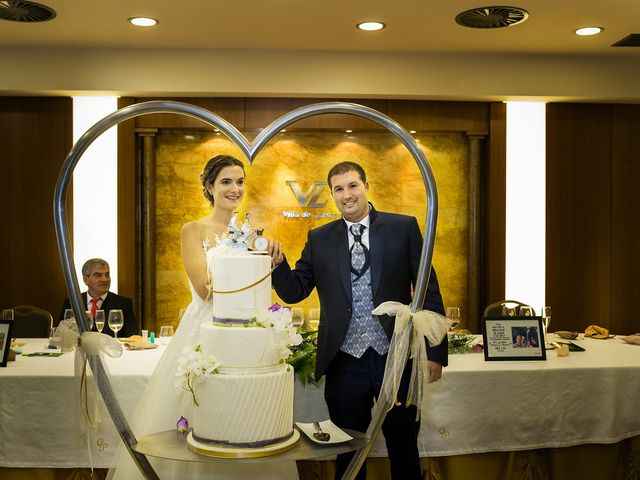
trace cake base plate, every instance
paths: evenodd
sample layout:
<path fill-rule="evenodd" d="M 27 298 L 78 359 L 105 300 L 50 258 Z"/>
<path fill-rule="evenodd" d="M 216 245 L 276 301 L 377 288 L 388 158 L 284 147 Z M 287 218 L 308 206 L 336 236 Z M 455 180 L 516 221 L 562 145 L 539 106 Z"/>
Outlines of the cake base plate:
<path fill-rule="evenodd" d="M 189 449 L 198 454 L 220 458 L 257 458 L 280 454 L 290 450 L 295 447 L 300 438 L 300 434 L 298 430 L 294 428 L 292 436 L 287 440 L 267 447 L 255 448 L 231 448 L 219 446 L 214 446 L 195 440 L 191 431 L 187 437 L 187 445 Z"/>

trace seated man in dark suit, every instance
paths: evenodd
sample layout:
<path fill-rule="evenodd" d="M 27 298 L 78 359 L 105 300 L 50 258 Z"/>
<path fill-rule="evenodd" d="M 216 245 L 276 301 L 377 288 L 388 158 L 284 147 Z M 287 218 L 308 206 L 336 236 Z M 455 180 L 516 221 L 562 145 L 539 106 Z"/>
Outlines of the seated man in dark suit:
<path fill-rule="evenodd" d="M 86 310 L 90 311 L 101 310 L 105 310 L 105 323 L 103 333 L 114 336 L 114 332 L 109 328 L 107 320 L 110 311 L 116 309 L 122 310 L 124 319 L 124 323 L 122 328 L 118 333 L 118 338 L 123 338 L 140 333 L 138 324 L 135 318 L 132 299 L 109 292 L 111 282 L 109 265 L 105 260 L 98 258 L 94 258 L 85 262 L 82 268 L 83 280 L 89 289 L 81 295 Z M 60 319 L 64 319 L 64 311 L 71 307 L 69 298 L 66 298 L 60 315 Z"/>

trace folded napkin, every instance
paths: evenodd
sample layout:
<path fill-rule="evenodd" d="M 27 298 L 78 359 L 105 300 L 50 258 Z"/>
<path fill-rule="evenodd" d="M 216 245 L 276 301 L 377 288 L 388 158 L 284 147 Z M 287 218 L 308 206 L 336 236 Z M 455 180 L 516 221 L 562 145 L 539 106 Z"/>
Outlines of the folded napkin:
<path fill-rule="evenodd" d="M 609 333 L 608 329 L 595 325 L 589 325 L 585 330 L 584 336 L 593 338 L 598 339 L 604 339 L 609 338 Z"/>
<path fill-rule="evenodd" d="M 578 332 L 564 331 L 557 331 L 554 333 L 564 339 L 575 339 L 579 336 Z"/>
<path fill-rule="evenodd" d="M 119 338 L 117 339 L 125 343 L 138 342 L 143 340 L 143 337 L 139 335 L 133 335 L 129 337 Z"/>
<path fill-rule="evenodd" d="M 640 333 L 635 334 L 623 337 L 621 337 L 625 342 L 633 344 L 640 345 Z"/>
<path fill-rule="evenodd" d="M 153 344 L 148 341 L 136 341 L 132 342 L 126 342 L 126 344 L 129 350 L 140 350 L 153 349 L 157 348 L 158 344 Z"/>

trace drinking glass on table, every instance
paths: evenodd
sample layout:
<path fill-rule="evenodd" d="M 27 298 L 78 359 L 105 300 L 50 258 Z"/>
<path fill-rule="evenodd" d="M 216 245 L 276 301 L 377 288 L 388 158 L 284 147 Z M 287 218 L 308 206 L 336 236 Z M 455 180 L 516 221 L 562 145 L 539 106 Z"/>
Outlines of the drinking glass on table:
<path fill-rule="evenodd" d="M 65 309 L 63 320 L 75 320 L 75 315 L 73 309 L 69 308 L 67 309 Z"/>
<path fill-rule="evenodd" d="M 169 325 L 164 325 L 160 327 L 159 335 L 160 343 L 166 345 L 170 342 L 171 338 L 174 334 L 174 331 L 173 326 Z"/>
<path fill-rule="evenodd" d="M 304 323 L 304 316 L 303 309 L 299 307 L 293 307 L 291 309 L 292 321 L 293 325 L 297 328 L 301 327 Z"/>
<path fill-rule="evenodd" d="M 449 323 L 449 331 L 452 332 L 460 323 L 461 318 L 460 307 L 447 307 L 446 312 L 446 317 Z"/>
<path fill-rule="evenodd" d="M 534 314 L 532 307 L 528 306 L 521 306 L 520 309 L 520 316 L 533 316 Z"/>
<path fill-rule="evenodd" d="M 88 327 L 88 331 L 90 331 L 93 329 L 94 319 L 91 311 L 90 310 L 86 310 L 88 311 L 85 311 L 85 315 Z"/>
<path fill-rule="evenodd" d="M 543 325 L 545 340 L 546 340 L 547 333 L 548 327 L 550 323 L 551 317 L 551 307 L 549 306 L 544 306 L 542 309 L 542 315 Z"/>
<path fill-rule="evenodd" d="M 309 309 L 308 318 L 309 326 L 311 330 L 317 330 L 319 325 L 320 309 L 318 308 L 311 308 Z"/>
<path fill-rule="evenodd" d="M 96 313 L 94 321 L 98 332 L 102 333 L 104 327 L 105 321 L 105 311 L 103 310 L 97 310 Z"/>
<path fill-rule="evenodd" d="M 114 338 L 118 339 L 117 338 L 117 333 L 123 326 L 124 321 L 123 314 L 122 310 L 118 309 L 114 309 L 109 312 L 108 321 L 108 325 L 114 332 Z"/>
<path fill-rule="evenodd" d="M 2 312 L 2 320 L 6 320 L 13 321 L 14 319 L 14 310 L 12 309 L 4 309 Z"/>

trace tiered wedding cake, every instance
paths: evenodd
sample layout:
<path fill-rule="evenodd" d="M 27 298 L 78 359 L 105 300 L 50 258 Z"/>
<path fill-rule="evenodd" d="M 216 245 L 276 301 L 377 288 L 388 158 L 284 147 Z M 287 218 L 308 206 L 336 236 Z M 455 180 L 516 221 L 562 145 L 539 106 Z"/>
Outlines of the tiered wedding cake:
<path fill-rule="evenodd" d="M 288 346 L 301 341 L 292 324 L 290 310 L 271 305 L 271 257 L 264 251 L 250 251 L 249 246 L 260 247 L 262 238 L 250 234 L 234 235 L 234 227 L 230 225 L 230 236 L 219 240 L 218 245 L 207 252 L 207 262 L 212 281 L 213 303 L 213 321 L 201 324 L 200 342 L 196 349 L 201 359 L 208 363 L 210 372 L 201 378 L 194 393 L 194 400 L 197 404 L 190 422 L 194 428 L 188 438 L 189 447 L 200 453 L 217 456 L 256 456 L 282 452 L 295 444 L 300 435 L 293 427 L 293 403 L 294 375 L 293 368 L 284 362 L 290 353 Z"/>

